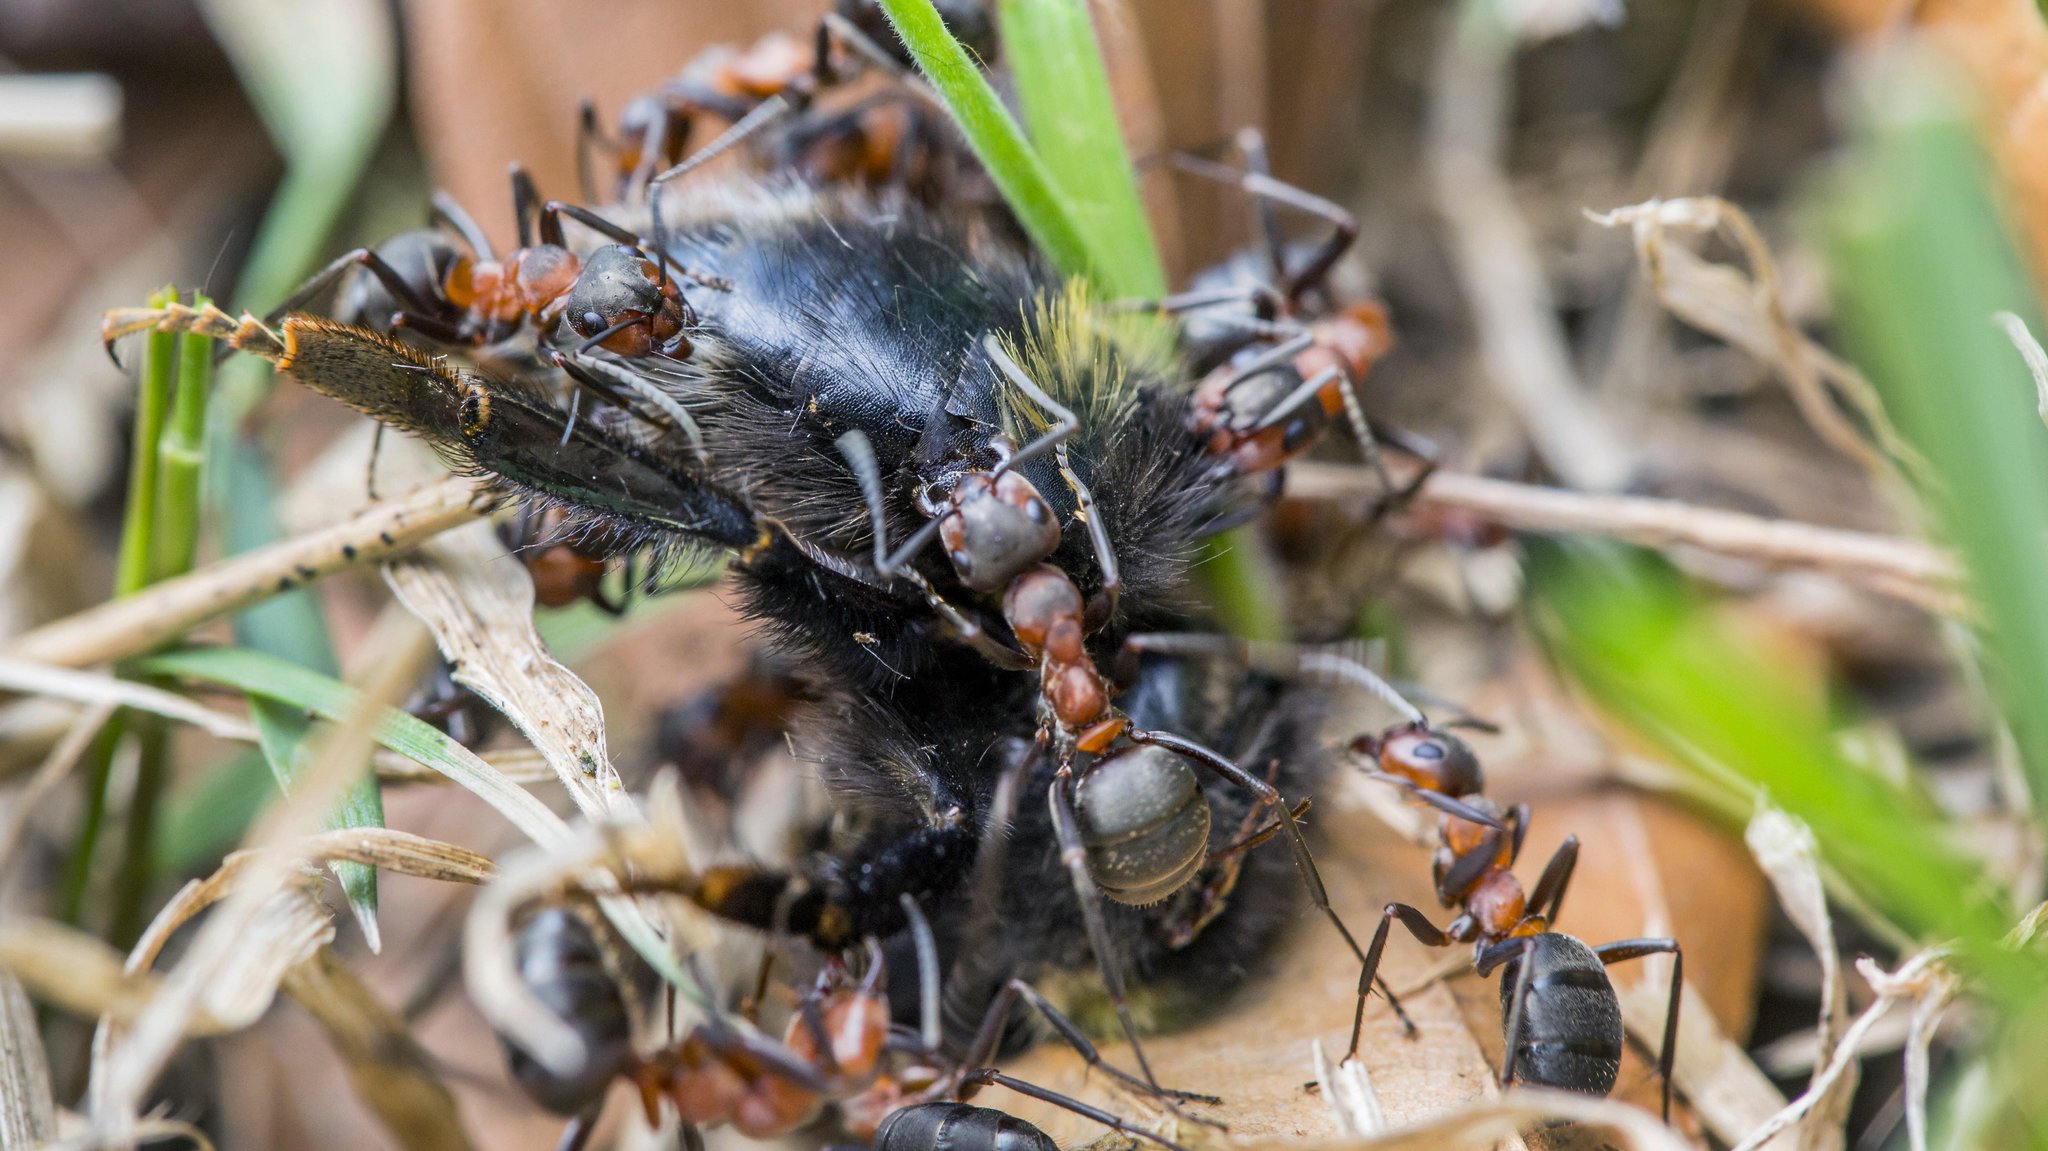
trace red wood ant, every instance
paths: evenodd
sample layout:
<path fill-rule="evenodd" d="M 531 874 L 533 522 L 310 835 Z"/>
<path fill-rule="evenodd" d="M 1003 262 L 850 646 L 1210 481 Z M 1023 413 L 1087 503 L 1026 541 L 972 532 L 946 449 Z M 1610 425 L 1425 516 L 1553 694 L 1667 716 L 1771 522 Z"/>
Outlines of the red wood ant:
<path fill-rule="evenodd" d="M 1579 840 L 1569 836 L 1546 865 L 1533 891 L 1526 893 L 1510 870 L 1520 853 L 1530 816 L 1526 805 L 1516 805 L 1503 821 L 1498 807 L 1481 795 L 1483 775 L 1476 755 L 1455 735 L 1413 721 L 1353 742 L 1353 750 L 1367 759 L 1369 777 L 1393 783 L 1444 811 L 1432 870 L 1440 903 L 1461 913 L 1447 928 L 1438 929 L 1420 909 L 1402 903 L 1387 903 L 1362 968 L 1350 1055 L 1358 1053 L 1366 1000 L 1395 921 L 1426 947 L 1473 944 L 1475 970 L 1483 977 L 1502 969 L 1501 998 L 1505 1043 L 1501 1082 L 1504 1087 L 1520 1078 L 1538 1085 L 1605 1096 L 1615 1084 L 1625 1037 L 1618 1000 L 1604 966 L 1661 952 L 1674 956 L 1659 1070 L 1663 1083 L 1662 1114 L 1668 1123 L 1682 980 L 1682 951 L 1671 938 L 1630 939 L 1593 947 L 1552 929 L 1578 857 Z M 1490 826 L 1448 807 L 1446 800 L 1464 804 L 1494 819 Z"/>
<path fill-rule="evenodd" d="M 560 1146 L 580 1149 L 594 1127 L 612 1079 L 623 1078 L 635 1084 L 650 1126 L 660 1127 L 664 1100 L 690 1128 L 729 1125 L 751 1139 L 785 1136 L 813 1119 L 826 1102 L 843 1102 L 855 1133 L 872 1137 L 874 1151 L 918 1151 L 918 1133 L 949 1127 L 965 1138 L 961 1151 L 1015 1151 L 1020 1141 L 1032 1151 L 1050 1151 L 1052 1144 L 1035 1128 L 962 1103 L 983 1086 L 998 1085 L 1049 1102 L 1172 1151 L 1180 1146 L 1105 1112 L 979 1064 L 994 1050 L 1014 999 L 1006 995 L 993 1006 L 968 1062 L 940 1072 L 936 946 L 927 923 L 910 903 L 923 986 L 921 1029 L 913 1036 L 892 1029 L 881 948 L 872 938 L 865 942 L 866 968 L 856 982 L 843 959 L 830 957 L 812 989 L 800 999 L 779 1043 L 719 1012 L 693 1027 L 681 1040 L 645 1057 L 633 1050 L 630 1010 L 590 921 L 565 906 L 546 907 L 528 917 L 514 936 L 514 963 L 528 990 L 575 1031 L 587 1054 L 578 1070 L 559 1075 L 508 1043 L 507 1054 L 515 1080 L 538 1102 L 557 1113 L 575 1116 Z M 1021 983 L 1021 991 L 1094 1066 L 1136 1084 L 1103 1062 L 1073 1024 Z M 895 1054 L 909 1055 L 912 1064 L 901 1068 Z"/>
<path fill-rule="evenodd" d="M 1189 344 L 1198 364 L 1215 360 L 1195 392 L 1189 427 L 1207 451 L 1236 475 L 1273 473 L 1314 446 L 1340 416 L 1349 424 L 1368 465 L 1375 470 L 1394 503 L 1406 498 L 1423 481 L 1437 454 L 1433 445 L 1411 434 L 1375 423 L 1364 414 L 1355 390 L 1395 341 L 1386 308 L 1372 300 L 1318 313 L 1305 304 L 1310 295 L 1326 295 L 1325 280 L 1360 232 L 1356 218 L 1335 203 L 1274 179 L 1267 169 L 1262 136 L 1249 128 L 1237 140 L 1247 165 L 1244 172 L 1194 156 L 1176 155 L 1170 161 L 1181 171 L 1241 188 L 1253 198 L 1265 255 L 1265 275 L 1247 285 L 1235 260 L 1198 277 L 1194 290 L 1157 302 L 1162 311 L 1185 315 Z M 1312 214 L 1332 224 L 1332 233 L 1294 269 L 1271 210 L 1275 203 Z M 1398 491 L 1386 474 L 1378 449 L 1383 440 L 1424 461 L 1423 475 Z"/>

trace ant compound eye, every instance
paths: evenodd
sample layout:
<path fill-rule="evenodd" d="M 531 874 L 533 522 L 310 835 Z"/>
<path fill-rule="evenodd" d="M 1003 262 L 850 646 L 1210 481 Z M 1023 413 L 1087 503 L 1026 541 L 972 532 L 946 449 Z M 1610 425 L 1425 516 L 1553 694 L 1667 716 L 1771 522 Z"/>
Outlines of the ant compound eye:
<path fill-rule="evenodd" d="M 1446 757 L 1445 749 L 1440 741 L 1433 739 L 1425 739 L 1417 742 L 1414 746 L 1412 753 L 1416 759 L 1438 761 Z"/>
<path fill-rule="evenodd" d="M 1141 745 L 1104 757 L 1083 774 L 1075 790 L 1076 815 L 1090 873 L 1108 899 L 1135 907 L 1158 903 L 1186 885 L 1206 862 L 1211 816 L 1207 799 L 1192 768 L 1180 756 L 1161 748 Z"/>

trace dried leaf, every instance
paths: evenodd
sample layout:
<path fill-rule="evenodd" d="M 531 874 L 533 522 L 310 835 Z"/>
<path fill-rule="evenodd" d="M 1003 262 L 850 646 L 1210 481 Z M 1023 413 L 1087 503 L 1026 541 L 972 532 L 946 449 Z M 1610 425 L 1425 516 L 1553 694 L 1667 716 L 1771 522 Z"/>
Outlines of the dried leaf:
<path fill-rule="evenodd" d="M 586 684 L 551 656 L 533 625 L 534 594 L 530 576 L 503 548 L 489 525 L 480 523 L 448 534 L 414 554 L 386 563 L 384 577 L 402 603 L 431 628 L 455 679 L 508 717 L 545 757 L 580 809 L 591 818 L 615 815 L 631 807 L 606 751 L 602 705 Z"/>
<path fill-rule="evenodd" d="M 0 969 L 10 973 L 41 999 L 78 1014 L 133 1019 L 148 1002 L 158 985 L 153 978 L 132 976 L 124 972 L 122 957 L 104 942 L 84 932 L 53 921 L 20 917 L 0 920 Z M 221 1029 L 211 1018 L 194 1020 L 195 1033 L 214 1033 Z"/>
<path fill-rule="evenodd" d="M 56 1115 L 48 1062 L 37 1025 L 35 1010 L 19 980 L 0 973 L 0 1151 L 25 1151 L 55 1137 Z"/>
<path fill-rule="evenodd" d="M 0 656 L 0 690 L 68 699 L 91 705 L 116 705 L 159 715 L 192 725 L 219 738 L 254 743 L 255 732 L 246 721 L 207 709 L 180 695 L 147 685 L 102 674 Z"/>
<path fill-rule="evenodd" d="M 377 1115 L 398 1146 L 415 1151 L 465 1151 L 472 1145 L 463 1130 L 453 1096 L 434 1068 L 432 1060 L 411 1036 L 403 1019 L 388 1008 L 326 947 L 287 974 L 283 990 L 318 1022 L 347 1065 L 356 1096 Z"/>
<path fill-rule="evenodd" d="M 1881 476 L 1894 461 L 1918 475 L 1925 475 L 1925 464 L 1893 427 L 1872 385 L 1854 368 L 1806 337 L 1789 318 L 1780 291 L 1776 261 L 1752 221 L 1739 207 L 1713 196 L 1651 201 L 1586 216 L 1598 225 L 1630 228 L 1641 263 L 1660 302 L 1683 320 L 1736 346 L 1777 371 L 1806 421 L 1827 444 Z M 1747 275 L 1731 267 L 1709 263 L 1670 238 L 1671 231 L 1721 232 L 1737 243 L 1751 269 Z M 1835 397 L 1848 404 L 1871 430 L 1876 446 L 1844 418 Z"/>

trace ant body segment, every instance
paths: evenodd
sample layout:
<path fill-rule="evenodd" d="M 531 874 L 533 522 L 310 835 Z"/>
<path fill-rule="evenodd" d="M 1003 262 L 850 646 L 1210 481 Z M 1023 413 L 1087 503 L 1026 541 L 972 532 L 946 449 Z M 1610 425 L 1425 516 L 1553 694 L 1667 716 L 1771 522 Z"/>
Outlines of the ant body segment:
<path fill-rule="evenodd" d="M 1592 947 L 1553 928 L 1580 850 L 1577 836 L 1568 837 L 1547 863 L 1534 888 L 1526 893 L 1510 870 L 1521 852 L 1530 815 L 1523 804 L 1504 814 L 1481 794 L 1483 777 L 1477 757 L 1457 736 L 1413 722 L 1353 741 L 1353 750 L 1369 760 L 1368 777 L 1392 783 L 1443 810 L 1433 865 L 1434 882 L 1441 905 L 1461 912 L 1447 928 L 1437 928 L 1423 911 L 1404 903 L 1387 903 L 1362 968 L 1350 1055 L 1358 1053 L 1366 1000 L 1393 924 L 1398 922 L 1419 942 L 1432 948 L 1471 943 L 1476 971 L 1482 978 L 1500 969 L 1505 1051 L 1500 1081 L 1504 1087 L 1520 1079 L 1542 1086 L 1605 1096 L 1616 1082 L 1625 1037 L 1618 1000 L 1603 968 L 1614 963 L 1665 952 L 1673 956 L 1669 1003 L 1659 1061 L 1663 1117 L 1668 1123 L 1683 966 L 1680 944 L 1671 938 L 1638 938 Z M 1497 820 L 1491 827 L 1447 807 L 1446 800 L 1462 803 Z"/>

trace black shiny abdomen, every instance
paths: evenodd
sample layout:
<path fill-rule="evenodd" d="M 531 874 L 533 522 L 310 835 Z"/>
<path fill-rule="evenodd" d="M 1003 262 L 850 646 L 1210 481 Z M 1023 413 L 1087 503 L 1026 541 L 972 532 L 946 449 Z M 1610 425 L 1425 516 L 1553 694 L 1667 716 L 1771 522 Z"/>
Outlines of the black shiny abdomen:
<path fill-rule="evenodd" d="M 601 950 L 587 923 L 566 908 L 554 907 L 540 910 L 521 925 L 514 938 L 516 964 L 522 982 L 557 1015 L 570 1023 L 586 1046 L 587 1058 L 582 1070 L 571 1076 L 556 1076 L 510 1043 L 503 1043 L 513 1077 L 534 1100 L 557 1114 L 575 1114 L 602 1097 L 608 1084 L 631 1056 L 630 1023 L 623 995 L 604 963 Z"/>
<path fill-rule="evenodd" d="M 906 1107 L 889 1115 L 877 1131 L 871 1151 L 1059 1151 L 1052 1139 L 1034 1125 L 1000 1111 L 961 1103 L 937 1102 Z"/>
<path fill-rule="evenodd" d="M 1602 1096 L 1611 1091 L 1618 1074 L 1624 1034 L 1618 1001 L 1600 958 L 1584 943 L 1568 935 L 1548 933 L 1534 937 L 1531 983 L 1522 1013 L 1521 1036 L 1514 1064 L 1515 1079 L 1531 1084 Z M 1510 1020 L 1521 961 L 1518 957 L 1504 965 L 1499 973 L 1503 1028 Z"/>

